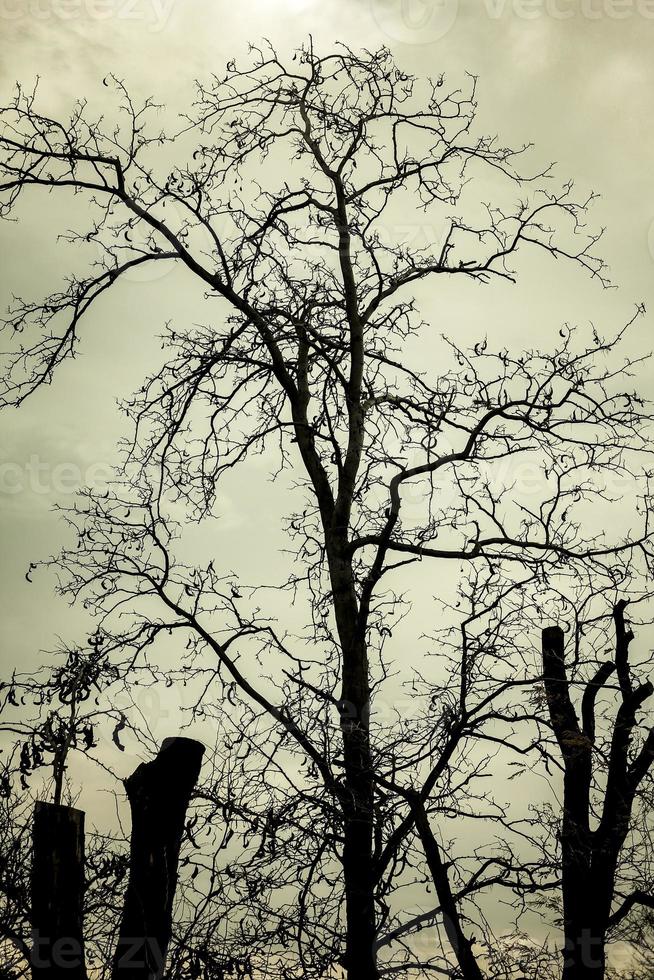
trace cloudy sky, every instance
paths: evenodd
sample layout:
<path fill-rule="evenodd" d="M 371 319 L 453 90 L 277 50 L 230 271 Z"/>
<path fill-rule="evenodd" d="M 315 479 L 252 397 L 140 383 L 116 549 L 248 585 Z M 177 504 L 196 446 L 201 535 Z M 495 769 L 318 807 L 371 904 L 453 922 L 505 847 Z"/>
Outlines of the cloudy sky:
<path fill-rule="evenodd" d="M 607 292 L 575 270 L 542 260 L 518 286 L 501 284 L 452 296 L 433 295 L 421 313 L 441 331 L 472 339 L 486 333 L 507 343 L 549 344 L 563 321 L 594 323 L 606 330 L 626 322 L 639 300 L 653 311 L 640 321 L 634 347 L 650 350 L 654 308 L 654 0 L 258 0 L 0 0 L 0 102 L 6 103 L 16 79 L 30 85 L 39 74 L 45 109 L 63 114 L 79 96 L 87 97 L 94 111 L 102 112 L 103 77 L 113 71 L 138 97 L 151 94 L 171 112 L 182 111 L 192 92 L 192 79 L 223 71 L 227 61 L 245 52 L 247 41 L 267 37 L 283 52 L 302 43 L 310 33 L 323 52 L 340 39 L 353 47 L 389 45 L 402 67 L 421 75 L 446 73 L 451 84 L 469 73 L 479 76 L 479 112 L 484 130 L 499 133 L 504 143 L 534 142 L 534 160 L 543 165 L 555 160 L 562 177 L 573 177 L 581 193 L 595 191 L 602 195 L 592 214 L 593 224 L 607 228 L 602 249 L 617 287 Z M 56 551 L 64 533 L 52 509 L 82 484 L 100 485 L 110 474 L 117 440 L 125 431 L 114 402 L 136 389 L 160 347 L 156 337 L 165 320 L 199 308 L 197 292 L 181 269 L 128 281 L 98 306 L 87 326 L 80 359 L 62 368 L 54 384 L 18 411 L 0 413 L 0 667 L 38 663 L 40 650 L 52 648 L 55 636 L 72 637 L 80 622 L 66 605 L 52 596 L 52 581 L 42 576 L 30 585 L 24 577 L 29 563 Z M 68 227 L 65 206 L 45 194 L 21 207 L 19 223 L 0 226 L 0 306 L 6 306 L 12 295 L 42 295 L 66 274 L 70 257 L 56 239 Z M 217 543 L 225 565 L 236 564 L 256 539 L 256 559 L 274 567 L 277 541 L 252 474 L 246 482 L 230 484 L 220 499 Z"/>
<path fill-rule="evenodd" d="M 485 333 L 509 343 L 549 344 L 564 320 L 615 328 L 630 318 L 636 301 L 654 307 L 654 0 L 336 0 L 242 0 L 238 4 L 205 0 L 0 0 L 0 99 L 6 103 L 16 79 L 28 84 L 40 75 L 44 109 L 63 114 L 82 95 L 100 113 L 106 92 L 101 79 L 112 71 L 138 96 L 151 94 L 171 112 L 182 111 L 192 92 L 192 79 L 223 71 L 227 61 L 245 52 L 247 41 L 267 37 L 283 52 L 303 42 L 310 33 L 323 51 L 340 39 L 353 47 L 389 45 L 401 66 L 418 74 L 446 74 L 452 84 L 470 73 L 478 76 L 481 125 L 508 143 L 534 142 L 534 160 L 542 165 L 556 160 L 561 177 L 573 177 L 581 193 L 595 191 L 602 195 L 592 214 L 593 224 L 607 227 L 603 250 L 617 288 L 607 292 L 575 270 L 542 260 L 517 287 L 506 284 L 430 299 L 422 314 L 442 331 L 473 339 Z M 56 635 L 73 636 L 78 622 L 64 603 L 52 597 L 52 581 L 40 577 L 32 586 L 24 579 L 28 563 L 48 555 L 62 541 L 62 529 L 52 509 L 82 484 L 100 485 L 109 476 L 123 424 L 114 403 L 137 387 L 159 347 L 156 337 L 164 321 L 198 308 L 198 295 L 181 269 L 127 281 L 97 308 L 87 327 L 81 357 L 61 370 L 55 382 L 21 409 L 0 415 L 0 581 L 1 665 L 35 663 Z M 70 257 L 56 237 L 68 228 L 65 206 L 44 194 L 21 207 L 19 223 L 0 226 L 0 305 L 5 306 L 13 295 L 40 295 L 65 275 Z M 274 564 L 276 542 L 254 480 L 230 487 L 220 500 L 219 548 L 227 566 L 246 552 L 248 540 L 271 545 L 263 551 Z M 641 320 L 634 344 L 642 350 L 651 348 L 652 315 Z"/>

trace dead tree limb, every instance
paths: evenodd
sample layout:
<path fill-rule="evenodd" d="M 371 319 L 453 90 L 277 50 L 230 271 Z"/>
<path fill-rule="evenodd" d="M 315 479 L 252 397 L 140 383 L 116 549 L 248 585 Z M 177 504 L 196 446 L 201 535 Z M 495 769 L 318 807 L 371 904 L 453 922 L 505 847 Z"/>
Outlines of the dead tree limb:
<path fill-rule="evenodd" d="M 199 774 L 204 747 L 201 743 L 187 738 L 165 739 L 156 758 L 140 765 L 125 782 L 132 818 L 132 827 L 129 878 L 112 973 L 114 980 L 158 980 L 162 975 L 171 934 L 173 903 L 176 889 L 178 860 L 188 805 Z"/>

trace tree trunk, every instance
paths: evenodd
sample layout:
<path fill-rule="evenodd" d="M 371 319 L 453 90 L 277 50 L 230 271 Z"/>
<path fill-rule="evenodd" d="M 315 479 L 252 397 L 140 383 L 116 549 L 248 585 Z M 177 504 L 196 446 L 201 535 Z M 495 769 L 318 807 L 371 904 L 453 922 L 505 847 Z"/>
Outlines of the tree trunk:
<path fill-rule="evenodd" d="M 125 782 L 132 818 L 132 826 L 129 879 L 125 898 L 123 914 L 113 966 L 112 980 L 159 980 L 163 973 L 171 933 L 173 904 L 177 881 L 177 868 L 186 814 L 192 792 L 199 774 L 204 747 L 198 742 L 185 738 L 165 739 L 156 759 L 141 765 Z"/>
<path fill-rule="evenodd" d="M 542 635 L 543 677 L 551 724 L 559 745 L 564 764 L 563 807 L 561 834 L 562 890 L 564 943 L 562 980 L 599 980 L 603 975 L 603 952 L 598 956 L 595 921 L 590 883 L 592 852 L 590 825 L 590 790 L 592 770 L 592 738 L 580 724 L 570 696 L 569 683 L 564 660 L 565 637 L 562 628 L 555 626 L 544 629 Z"/>
<path fill-rule="evenodd" d="M 33 825 L 33 858 L 31 884 L 33 944 L 31 959 L 32 977 L 36 980 L 86 980 L 83 934 L 84 850 L 84 813 L 77 809 L 46 802 L 36 802 Z"/>
<path fill-rule="evenodd" d="M 348 980 L 378 980 L 379 975 L 376 964 L 376 919 L 374 902 L 373 853 L 373 793 L 369 739 L 367 720 L 345 722 L 343 736 L 346 785 L 350 799 L 344 810 L 344 829 L 343 866 L 346 906 L 346 964 Z"/>
<path fill-rule="evenodd" d="M 588 810 L 579 812 L 580 805 L 588 806 L 585 790 L 574 764 L 567 767 L 564 777 L 564 810 L 561 829 L 563 915 L 564 921 L 564 955 L 563 980 L 600 980 L 604 975 L 604 939 L 597 929 L 591 885 L 591 868 L 592 854 L 588 821 Z"/>
<path fill-rule="evenodd" d="M 346 797 L 343 804 L 344 842 L 342 859 L 346 914 L 345 966 L 348 980 L 378 980 L 377 957 L 377 939 L 373 853 L 374 829 L 374 785 L 370 744 L 370 678 L 364 623 L 360 621 L 351 559 L 343 556 L 347 545 L 341 534 L 328 532 L 327 537 L 335 616 L 342 652 L 342 682 L 340 706 L 340 723 L 342 736 Z"/>
<path fill-rule="evenodd" d="M 580 910 L 579 922 L 574 929 L 569 924 L 566 933 L 566 940 L 564 956 L 564 965 L 562 975 L 563 980 L 603 980 L 605 973 L 605 933 L 592 923 L 592 916 L 583 915 L 583 910 Z"/>
<path fill-rule="evenodd" d="M 344 833 L 343 866 L 346 906 L 346 964 L 348 980 L 378 980 L 379 975 L 376 964 L 376 919 L 374 899 L 373 850 L 373 814 L 374 792 L 369 735 L 369 687 L 367 653 L 364 645 L 354 644 L 344 655 L 341 724 L 343 742 L 345 781 L 348 797 L 344 809 Z"/>

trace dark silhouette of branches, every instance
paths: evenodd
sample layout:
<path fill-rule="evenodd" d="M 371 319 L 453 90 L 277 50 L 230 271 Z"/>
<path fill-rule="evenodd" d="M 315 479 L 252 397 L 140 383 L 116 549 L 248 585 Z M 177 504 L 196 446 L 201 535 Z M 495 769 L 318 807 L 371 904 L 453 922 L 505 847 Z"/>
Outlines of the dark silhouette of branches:
<path fill-rule="evenodd" d="M 517 597 L 513 615 L 532 610 L 529 586 L 617 588 L 651 567 L 648 475 L 652 407 L 638 395 L 639 358 L 620 356 L 626 328 L 605 336 L 564 325 L 552 350 L 508 351 L 482 337 L 472 348 L 445 339 L 425 365 L 417 294 L 456 276 L 465 288 L 515 280 L 523 252 L 574 262 L 605 286 L 609 282 L 585 215 L 594 195 L 580 195 L 549 168 L 529 168 L 526 146 L 515 150 L 476 130 L 476 80 L 449 90 L 443 78 L 422 82 L 397 69 L 388 51 L 356 53 L 343 46 L 322 57 L 308 44 L 285 66 L 269 46 L 251 48 L 248 63 L 198 85 L 194 101 L 173 135 L 159 133 L 153 102 L 137 105 L 117 78 L 105 82 L 118 98 L 116 123 L 94 118 L 82 103 L 66 123 L 41 116 L 36 93 L 21 90 L 0 113 L 0 215 L 9 219 L 26 193 L 84 195 L 90 218 L 68 241 L 102 256 L 45 300 L 16 300 L 4 323 L 15 341 L 0 395 L 4 404 L 18 405 L 77 350 L 83 321 L 96 301 L 136 265 L 170 261 L 182 266 L 213 308 L 206 325 L 166 328 L 167 357 L 125 407 L 135 426 L 126 449 L 124 478 L 106 495 L 84 495 L 66 514 L 77 541 L 55 560 L 60 592 L 95 614 L 105 656 L 138 669 L 164 670 L 154 654 L 171 635 L 185 652 L 167 680 L 188 683 L 194 719 L 213 718 L 223 739 L 213 781 L 204 787 L 205 824 L 218 848 L 196 864 L 185 892 L 194 911 L 173 937 L 173 972 L 265 969 L 268 977 L 319 976 L 340 967 L 354 980 L 406 973 L 482 976 L 468 924 L 473 915 L 491 947 L 481 896 L 500 887 L 517 899 L 557 885 L 516 851 L 506 807 L 482 790 L 494 757 L 475 757 L 472 745 L 551 760 L 539 730 L 526 745 L 517 733 L 540 719 L 515 699 L 540 676 L 494 657 L 492 641 L 480 648 L 472 625 Z M 282 525 L 295 559 L 287 578 L 273 582 L 274 614 L 261 608 L 268 582 L 247 587 L 221 566 L 219 544 L 205 563 L 189 564 L 180 554 L 175 508 L 200 521 L 210 515 L 223 478 L 261 453 L 277 478 L 294 477 Z M 415 649 L 406 656 L 421 694 L 412 723 L 375 724 L 375 708 L 398 666 L 388 653 L 411 605 L 394 587 L 437 567 L 479 583 L 483 594 L 459 636 L 455 686 L 421 678 Z M 433 825 L 445 816 L 494 822 L 507 837 L 500 848 L 450 861 Z M 402 241 L 394 229 L 408 207 L 435 229 L 424 249 Z M 439 904 L 410 916 L 400 907 L 403 888 L 435 887 Z M 238 826 L 243 858 L 236 866 L 214 864 L 233 822 Z M 303 609 L 306 628 L 297 636 L 277 622 L 284 603 Z M 627 480 L 630 521 L 621 529 L 595 517 L 624 502 Z M 415 953 L 414 935 L 438 922 L 437 941 Z M 536 466 L 536 487 L 518 486 L 520 466 Z M 216 919 L 233 923 L 229 940 L 216 937 Z M 476 189 L 489 181 L 495 204 L 484 203 Z M 485 955 L 501 977 L 502 955 Z M 513 634 L 506 657 L 520 649 Z"/>
<path fill-rule="evenodd" d="M 636 683 L 629 662 L 629 647 L 635 636 L 625 623 L 626 600 L 620 600 L 614 607 L 615 644 L 613 656 L 601 663 L 583 688 L 580 719 L 571 698 L 569 678 L 564 659 L 565 640 L 561 627 L 551 627 L 543 632 L 543 673 L 551 724 L 558 743 L 564 767 L 563 814 L 561 834 L 562 886 L 566 961 L 563 976 L 573 978 L 604 976 L 606 935 L 609 929 L 620 924 L 636 904 L 651 906 L 654 900 L 651 894 L 636 886 L 616 904 L 615 887 L 620 855 L 627 836 L 632 830 L 632 815 L 637 794 L 654 761 L 654 732 L 650 731 L 638 747 L 631 746 L 637 723 L 637 716 L 654 690 L 650 681 Z M 617 710 L 606 746 L 599 751 L 605 776 L 603 790 L 596 803 L 595 760 L 597 703 L 613 678 L 617 683 Z"/>

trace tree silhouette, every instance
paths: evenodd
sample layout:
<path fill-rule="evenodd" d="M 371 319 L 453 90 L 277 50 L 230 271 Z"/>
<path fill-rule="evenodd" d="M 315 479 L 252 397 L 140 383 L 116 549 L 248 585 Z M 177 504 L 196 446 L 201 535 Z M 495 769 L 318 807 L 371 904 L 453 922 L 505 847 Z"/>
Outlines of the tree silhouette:
<path fill-rule="evenodd" d="M 81 323 L 97 300 L 132 268 L 153 262 L 179 262 L 215 308 L 206 327 L 168 327 L 164 340 L 170 355 L 127 406 L 134 423 L 124 482 L 106 497 L 89 495 L 67 512 L 78 544 L 57 559 L 63 594 L 83 600 L 112 649 L 127 651 L 134 662 L 169 633 L 186 643 L 185 665 L 204 686 L 196 712 L 240 711 L 236 743 L 258 753 L 256 821 L 266 851 L 283 828 L 296 887 L 293 915 L 280 915 L 270 938 L 283 946 L 290 921 L 297 950 L 297 963 L 279 960 L 279 975 L 323 975 L 328 965 L 342 965 L 350 980 L 376 980 L 385 970 L 451 970 L 452 943 L 462 977 L 477 978 L 480 971 L 456 908 L 469 893 L 499 881 L 478 871 L 464 895 L 455 895 L 429 820 L 434 793 L 456 796 L 451 761 L 462 740 L 498 718 L 471 697 L 475 666 L 462 657 L 454 699 L 445 691 L 440 722 L 418 749 L 373 724 L 375 704 L 390 673 L 384 654 L 405 610 L 391 582 L 416 580 L 418 566 L 487 572 L 503 594 L 530 580 L 562 577 L 616 581 L 615 567 L 650 562 L 645 458 L 651 409 L 629 386 L 639 359 L 617 360 L 624 329 L 607 338 L 564 327 L 553 351 L 509 351 L 483 338 L 471 348 L 445 341 L 433 366 L 422 359 L 416 292 L 455 277 L 471 286 L 514 280 L 520 251 L 573 261 L 606 285 L 606 273 L 584 219 L 593 196 L 577 198 L 571 183 L 557 188 L 551 169 L 528 170 L 524 154 L 475 131 L 476 83 L 449 92 L 443 79 L 421 83 L 397 69 L 388 51 L 317 55 L 310 43 L 286 67 L 269 47 L 252 48 L 248 64 L 199 85 L 189 113 L 171 138 L 149 128 L 157 109 L 150 100 L 137 107 L 119 80 L 105 80 L 118 95 L 122 122 L 111 128 L 80 103 L 66 123 L 39 114 L 36 93 L 21 91 L 1 113 L 0 214 L 9 218 L 22 195 L 34 189 L 86 195 L 90 220 L 69 242 L 102 251 L 92 270 L 42 301 L 16 301 L 4 325 L 19 338 L 4 378 L 3 403 L 19 404 L 77 350 Z M 191 567 L 176 553 L 174 507 L 201 521 L 211 512 L 221 479 L 259 452 L 295 481 L 284 527 L 297 561 L 275 594 L 278 602 L 304 603 L 307 628 L 295 639 L 258 606 L 263 591 L 245 589 L 213 559 Z M 411 915 L 384 934 L 402 872 L 424 874 L 425 861 L 441 903 L 421 924 L 446 916 L 444 949 L 416 964 L 404 942 L 421 923 Z M 638 529 L 618 536 L 591 526 L 592 503 L 616 501 L 611 479 L 630 478 L 641 500 Z M 422 248 L 396 240 L 391 229 L 408 207 L 444 229 Z M 497 467 L 535 461 L 543 477 L 529 501 Z M 275 798 L 274 771 L 290 796 L 262 822 L 262 798 Z M 209 795 L 229 811 L 238 805 L 218 783 Z M 493 181 L 497 204 L 484 205 L 485 180 Z M 226 703 L 212 704 L 211 686 L 221 685 Z M 245 895 L 256 921 L 259 895 Z"/>
<path fill-rule="evenodd" d="M 608 930 L 622 922 L 636 903 L 654 907 L 654 895 L 633 883 L 631 890 L 614 906 L 618 864 L 627 835 L 634 830 L 632 815 L 637 794 L 654 761 L 654 729 L 634 751 L 630 747 L 637 723 L 637 714 L 654 691 L 650 680 L 635 685 L 629 663 L 629 648 L 634 634 L 625 626 L 624 614 L 627 603 L 622 599 L 614 606 L 615 648 L 613 657 L 602 662 L 584 686 L 579 719 L 571 697 L 569 677 L 565 662 L 565 636 L 560 626 L 550 627 L 543 632 L 543 673 L 551 724 L 558 742 L 564 766 L 563 815 L 561 831 L 562 889 L 565 943 L 563 980 L 605 976 L 605 944 Z M 596 704 L 614 675 L 618 683 L 618 707 L 606 750 L 598 754 L 605 767 L 605 785 L 596 802 L 598 792 L 594 770 L 596 744 Z"/>

